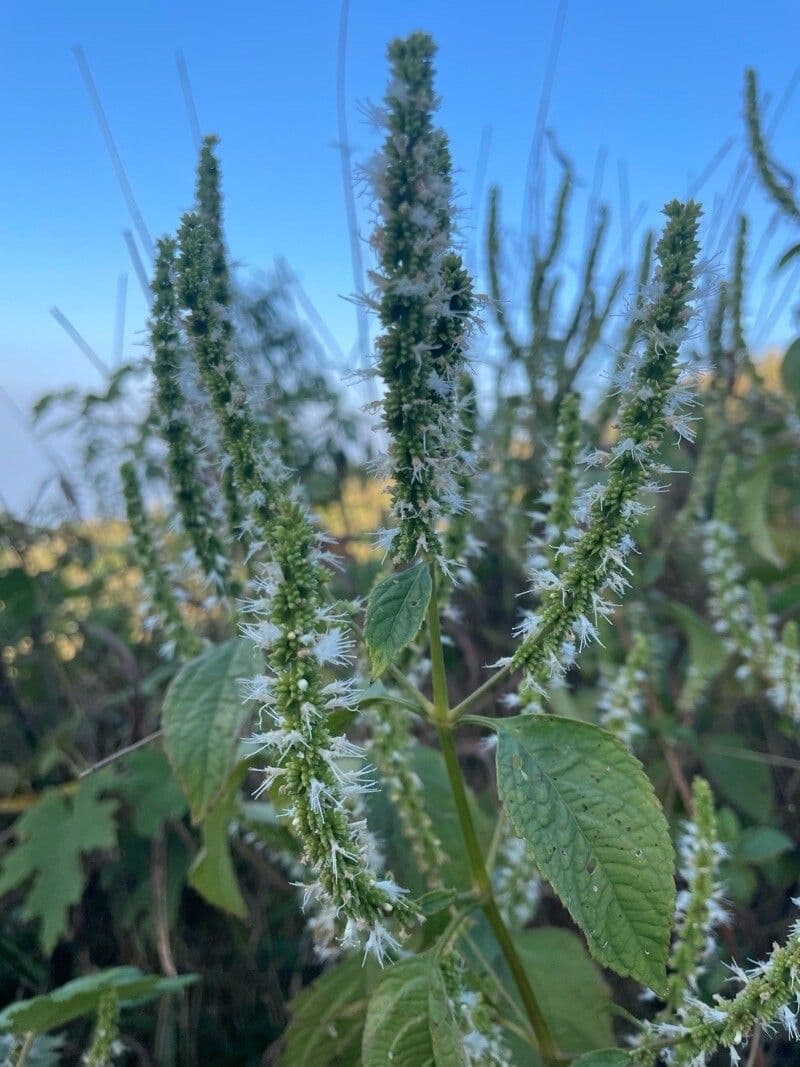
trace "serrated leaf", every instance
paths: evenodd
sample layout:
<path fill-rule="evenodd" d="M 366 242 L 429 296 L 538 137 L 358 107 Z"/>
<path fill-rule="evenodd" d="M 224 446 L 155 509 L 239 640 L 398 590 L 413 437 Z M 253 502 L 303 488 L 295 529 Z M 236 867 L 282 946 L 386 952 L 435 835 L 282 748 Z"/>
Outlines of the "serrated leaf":
<path fill-rule="evenodd" d="M 116 841 L 116 828 L 113 816 L 117 806 L 117 800 L 98 798 L 98 794 L 109 785 L 107 775 L 97 774 L 82 781 L 70 798 L 55 791 L 47 791 L 41 800 L 18 819 L 14 826 L 17 843 L 5 857 L 0 875 L 0 897 L 31 879 L 22 910 L 23 918 L 40 921 L 39 938 L 43 951 L 49 955 L 59 938 L 67 930 L 69 909 L 81 899 L 85 881 L 81 856 L 91 850 L 113 848 Z"/>
<path fill-rule="evenodd" d="M 386 971 L 370 999 L 363 1036 L 362 1051 L 362 1067 L 441 1067 L 462 1067 L 465 1063 L 463 1049 L 447 999 L 443 981 L 434 953 L 430 952 L 411 959 L 399 962 Z"/>
<path fill-rule="evenodd" d="M 163 714 L 164 748 L 188 801 L 193 822 L 200 823 L 220 800 L 236 761 L 239 735 L 249 713 L 242 696 L 240 679 L 253 676 L 260 670 L 258 653 L 250 641 L 244 638 L 238 638 L 207 650 L 185 665 L 174 678 L 165 697 Z"/>
<path fill-rule="evenodd" d="M 423 894 L 416 902 L 418 905 L 423 915 L 430 916 L 449 908 L 456 898 L 457 894 L 456 889 L 434 889 Z"/>
<path fill-rule="evenodd" d="M 379 972 L 372 964 L 364 965 L 360 955 L 347 957 L 319 977 L 296 997 L 291 1006 L 291 1018 L 285 1034 L 285 1049 L 281 1067 L 358 1067 L 361 1063 L 361 1046 L 369 996 L 377 981 Z"/>
<path fill-rule="evenodd" d="M 11 1004 L 0 1013 L 0 1029 L 18 1033 L 27 1032 L 42 1033 L 65 1025 L 75 1019 L 96 1012 L 102 994 L 110 988 L 114 989 L 121 1004 L 134 1002 L 141 1003 L 167 992 L 173 992 L 198 980 L 196 975 L 187 975 L 167 978 L 144 974 L 135 967 L 123 966 L 94 973 L 71 981 L 47 994 Z"/>
<path fill-rule="evenodd" d="M 132 827 L 138 835 L 149 838 L 156 834 L 167 818 L 180 818 L 186 813 L 187 803 L 164 754 L 156 748 L 148 747 L 135 751 L 125 758 L 113 786 L 114 791 L 120 794 L 129 806 Z"/>
<path fill-rule="evenodd" d="M 394 661 L 402 650 L 414 640 L 424 620 L 432 590 L 432 583 L 428 565 L 424 563 L 419 563 L 379 582 L 371 591 L 368 602 L 365 624 L 365 635 L 373 674 L 376 678 Z"/>
<path fill-rule="evenodd" d="M 239 918 L 246 918 L 247 908 L 240 890 L 231 854 L 228 828 L 233 814 L 234 798 L 230 794 L 226 801 L 215 808 L 202 824 L 202 847 L 191 867 L 188 876 L 188 884 L 210 904 Z"/>
<path fill-rule="evenodd" d="M 624 976 L 629 975 L 658 992 L 664 989 L 668 945 L 674 909 L 674 857 L 666 820 L 642 767 L 621 742 L 600 728 L 577 720 L 540 715 L 499 720 L 494 724 L 498 734 L 497 762 L 499 794 L 517 834 L 529 844 L 539 871 L 547 878 L 586 936 L 591 952 L 599 961 Z"/>
<path fill-rule="evenodd" d="M 796 405 L 800 408 L 800 338 L 797 338 L 789 345 L 784 354 L 781 366 L 781 377 L 784 388 L 791 397 Z M 800 251 L 800 244 L 795 250 Z"/>

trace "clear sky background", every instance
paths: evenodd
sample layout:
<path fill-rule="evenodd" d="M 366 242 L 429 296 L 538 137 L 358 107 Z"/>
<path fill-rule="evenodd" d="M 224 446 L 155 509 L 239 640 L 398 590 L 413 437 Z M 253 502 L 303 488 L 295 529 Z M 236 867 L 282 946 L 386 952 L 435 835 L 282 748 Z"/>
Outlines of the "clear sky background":
<path fill-rule="evenodd" d="M 53 304 L 63 310 L 102 357 L 111 359 L 117 278 L 130 272 L 125 353 L 141 343 L 145 311 L 121 234 L 131 224 L 72 52 L 74 43 L 83 46 L 145 220 L 154 236 L 171 229 L 192 198 L 194 148 L 174 58 L 179 48 L 185 56 L 203 131 L 221 135 L 229 248 L 248 269 L 269 268 L 276 255 L 285 255 L 343 348 L 350 348 L 355 334 L 354 309 L 340 297 L 353 289 L 336 141 L 338 0 L 113 3 L 78 0 L 6 0 L 0 7 L 0 242 L 0 385 L 24 408 L 39 391 L 73 383 L 99 384 L 99 376 L 48 313 Z M 588 188 L 599 148 L 608 150 L 604 196 L 619 205 L 619 162 L 627 168 L 632 209 L 646 204 L 644 224 L 655 225 L 661 203 L 686 193 L 690 175 L 700 173 L 730 134 L 740 141 L 700 196 L 722 195 L 741 155 L 743 70 L 753 64 L 774 102 L 791 83 L 798 63 L 800 14 L 796 0 L 669 0 L 569 0 L 547 120 Z M 388 39 L 421 27 L 433 33 L 441 49 L 438 62 L 443 124 L 450 134 L 466 208 L 470 206 L 481 140 L 492 129 L 485 179 L 503 186 L 505 220 L 513 226 L 520 217 L 526 168 L 557 10 L 557 0 L 351 0 L 347 85 L 348 114 L 355 157 L 366 157 L 378 137 L 360 118 L 358 102 L 381 99 L 385 81 L 385 49 Z M 0 491 L 13 503 L 22 503 L 42 468 L 34 449 L 5 406 L 0 408 Z M 776 156 L 797 168 L 800 91 L 790 100 L 772 141 Z M 749 201 L 756 234 L 770 214 L 757 192 Z M 785 316 L 759 344 L 786 339 Z"/>

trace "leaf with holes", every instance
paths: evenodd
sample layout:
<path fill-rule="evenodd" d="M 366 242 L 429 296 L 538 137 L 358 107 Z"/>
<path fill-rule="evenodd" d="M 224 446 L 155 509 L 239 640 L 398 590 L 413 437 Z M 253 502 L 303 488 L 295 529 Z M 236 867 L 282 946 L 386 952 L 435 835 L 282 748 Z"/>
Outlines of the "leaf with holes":
<path fill-rule="evenodd" d="M 540 872 L 547 878 L 585 934 L 594 957 L 621 975 L 630 975 L 660 993 L 664 988 L 668 945 L 674 909 L 674 857 L 666 820 L 642 767 L 621 742 L 598 727 L 575 720 L 537 714 L 496 721 L 498 785 L 501 799 L 517 834 L 529 844 Z"/>
<path fill-rule="evenodd" d="M 189 802 L 193 823 L 200 823 L 220 800 L 237 759 L 238 739 L 248 714 L 239 683 L 240 679 L 252 676 L 259 671 L 258 654 L 250 641 L 240 638 L 209 649 L 185 665 L 172 682 L 165 697 L 163 715 L 164 745 L 168 758 Z"/>
<path fill-rule="evenodd" d="M 377 677 L 392 664 L 401 651 L 416 637 L 424 620 L 432 590 L 432 582 L 427 564 L 419 563 L 399 573 L 391 575 L 377 584 L 370 593 L 365 622 L 365 634 L 373 675 Z"/>
<path fill-rule="evenodd" d="M 460 1035 L 456 1027 L 435 953 L 431 952 L 397 963 L 386 972 L 370 1000 L 363 1037 L 362 1052 L 362 1067 L 428 1067 L 464 1067 L 465 1061 Z"/>

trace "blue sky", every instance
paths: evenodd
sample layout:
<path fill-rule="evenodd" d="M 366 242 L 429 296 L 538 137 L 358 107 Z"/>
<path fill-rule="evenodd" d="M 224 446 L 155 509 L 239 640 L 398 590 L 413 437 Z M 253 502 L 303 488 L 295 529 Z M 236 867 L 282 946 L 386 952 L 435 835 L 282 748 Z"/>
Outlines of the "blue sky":
<path fill-rule="evenodd" d="M 269 267 L 277 254 L 286 256 L 335 335 L 348 348 L 354 335 L 353 309 L 340 296 L 353 290 L 335 138 L 338 1 L 139 3 L 7 1 L 0 12 L 0 85 L 3 161 L 0 171 L 0 384 L 23 406 L 40 390 L 74 382 L 95 383 L 98 376 L 48 313 L 57 304 L 104 358 L 112 352 L 116 279 L 130 267 L 121 232 L 131 224 L 80 77 L 71 46 L 84 48 L 142 212 L 153 235 L 171 229 L 192 198 L 194 148 L 176 71 L 175 50 L 185 54 L 203 130 L 222 136 L 229 246 L 247 268 Z M 728 135 L 741 136 L 741 84 L 746 65 L 758 68 L 763 90 L 778 98 L 796 71 L 797 0 L 650 3 L 639 0 L 572 0 L 568 3 L 548 120 L 588 186 L 599 148 L 607 149 L 605 196 L 617 205 L 619 161 L 627 167 L 632 207 L 645 203 L 647 223 L 655 224 L 660 203 L 686 192 L 689 173 L 701 171 Z M 375 145 L 376 134 L 362 123 L 357 104 L 383 94 L 386 41 L 420 27 L 438 39 L 442 112 L 468 207 L 483 133 L 492 128 L 486 181 L 501 183 L 508 224 L 519 220 L 525 171 L 556 13 L 557 1 L 351 0 L 347 90 L 352 144 L 362 159 Z M 30 445 L 0 407 L 0 446 L 8 457 L 0 469 L 0 491 L 16 501 L 38 468 Z M 775 153 L 796 166 L 800 92 L 791 101 L 773 140 Z M 131 275 L 125 351 L 140 343 L 145 306 Z M 724 192 L 739 146 L 705 191 Z M 769 213 L 757 194 L 751 200 L 756 233 Z"/>

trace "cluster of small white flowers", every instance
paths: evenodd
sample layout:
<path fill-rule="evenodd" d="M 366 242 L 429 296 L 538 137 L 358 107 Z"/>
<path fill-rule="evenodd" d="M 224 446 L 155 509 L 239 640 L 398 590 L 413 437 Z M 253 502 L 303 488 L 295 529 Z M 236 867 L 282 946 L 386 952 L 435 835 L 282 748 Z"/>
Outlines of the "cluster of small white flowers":
<path fill-rule="evenodd" d="M 249 848 L 261 854 L 271 863 L 279 863 L 297 890 L 305 917 L 307 930 L 311 937 L 316 957 L 323 963 L 333 962 L 342 955 L 343 946 L 338 939 L 339 926 L 335 907 L 329 903 L 310 900 L 306 893 L 306 884 L 314 879 L 308 869 L 298 858 L 297 854 L 285 848 L 272 848 L 258 832 L 249 828 L 246 817 L 244 823 L 234 820 L 228 826 L 229 836 L 238 838 Z M 373 870 L 378 870 L 382 857 L 377 853 L 369 858 Z"/>
<path fill-rule="evenodd" d="M 721 637 L 726 650 L 731 654 L 740 653 L 746 662 L 751 661 L 753 649 L 750 638 L 752 616 L 745 586 L 744 570 L 739 561 L 736 549 L 737 537 L 730 523 L 714 518 L 704 524 L 704 551 L 703 566 L 706 573 L 710 592 L 709 604 L 714 620 L 714 629 Z"/>
<path fill-rule="evenodd" d="M 334 679 L 325 683 L 322 676 L 324 668 L 338 668 L 350 662 L 353 643 L 344 625 L 344 618 L 314 596 L 322 564 L 329 554 L 324 536 L 313 537 L 307 516 L 298 503 L 291 501 L 282 518 L 282 538 L 273 545 L 273 561 L 263 567 L 241 607 L 249 619 L 241 629 L 266 656 L 270 671 L 243 682 L 245 697 L 258 703 L 261 728 L 250 741 L 270 758 L 258 794 L 275 787 L 277 797 L 290 803 L 284 814 L 303 847 L 302 861 L 310 876 L 303 888 L 304 905 L 315 907 L 314 931 L 321 942 L 329 941 L 334 930 L 343 948 L 362 944 L 381 961 L 400 947 L 386 925 L 387 917 L 409 911 L 402 890 L 389 879 L 378 879 L 371 863 L 377 851 L 360 807 L 360 798 L 375 787 L 368 767 L 364 762 L 364 751 L 341 734 L 331 734 L 328 723 L 331 712 L 356 706 L 361 696 L 354 680 Z"/>
<path fill-rule="evenodd" d="M 527 571 L 533 583 L 539 571 L 552 569 L 558 571 L 567 553 L 562 546 L 572 544 L 580 531 L 571 521 L 570 513 L 575 496 L 582 483 L 582 468 L 593 461 L 588 454 L 580 456 L 580 425 L 579 398 L 573 393 L 565 398 L 559 413 L 556 438 L 547 455 L 545 487 L 539 498 L 539 507 L 528 515 L 535 530 L 528 543 Z"/>
<path fill-rule="evenodd" d="M 746 969 L 734 963 L 730 968 L 733 978 L 741 984 L 740 991 L 731 999 L 715 995 L 712 1005 L 690 996 L 678 1011 L 679 1022 L 657 1022 L 646 1025 L 641 1045 L 631 1053 L 635 1064 L 652 1063 L 654 1054 L 648 1048 L 663 1041 L 670 1044 L 659 1052 L 663 1062 L 676 1067 L 705 1067 L 719 1047 L 727 1050 L 732 1067 L 742 1063 L 742 1053 L 757 1023 L 768 1036 L 782 1030 L 794 1041 L 800 1040 L 800 923 L 794 922 L 785 946 L 774 945 L 770 957 Z"/>
<path fill-rule="evenodd" d="M 639 632 L 625 661 L 612 679 L 606 678 L 598 704 L 600 715 L 600 725 L 620 739 L 627 747 L 632 749 L 637 738 L 645 732 L 642 723 L 645 707 L 645 688 L 648 680 L 647 665 L 649 654 L 649 643 L 643 633 Z"/>
<path fill-rule="evenodd" d="M 767 696 L 777 710 L 800 722 L 800 651 L 795 640 L 794 628 L 790 623 L 780 638 L 775 631 L 776 621 L 766 609 L 760 589 L 746 587 L 744 570 L 738 558 L 736 532 L 729 522 L 716 517 L 704 524 L 704 565 L 709 587 L 709 605 L 714 621 L 714 628 L 721 637 L 727 651 L 740 657 L 742 662 L 737 670 L 737 678 L 743 682 L 755 676 L 762 676 L 767 684 Z"/>
<path fill-rule="evenodd" d="M 509 692 L 500 698 L 500 703 L 506 708 L 520 714 L 532 715 L 537 714 L 543 714 L 545 710 L 545 701 L 544 694 L 538 690 L 531 687 L 523 686 L 516 692 Z"/>
<path fill-rule="evenodd" d="M 768 627 L 768 641 L 762 646 L 764 657 L 764 671 L 769 683 L 767 695 L 776 707 L 792 716 L 796 722 L 800 722 L 800 649 L 797 642 L 797 632 L 794 626 L 787 624 L 779 641 Z"/>
<path fill-rule="evenodd" d="M 481 992 L 467 984 L 464 962 L 458 954 L 452 953 L 447 958 L 445 980 L 456 1025 L 461 1033 L 465 1067 L 505 1067 L 512 1062 L 511 1053 L 506 1043 L 502 1030 L 495 1017 L 495 1013 Z"/>
<path fill-rule="evenodd" d="M 453 195 L 449 149 L 445 133 L 434 125 L 433 114 L 438 103 L 433 87 L 435 46 L 427 34 L 415 33 L 390 45 L 391 76 L 384 108 L 372 112 L 385 134 L 382 149 L 371 158 L 363 172 L 373 192 L 377 221 L 370 240 L 380 259 L 380 269 L 370 274 L 375 290 L 368 302 L 379 313 L 383 329 L 378 345 L 376 372 L 384 379 L 383 424 L 390 437 L 389 455 L 382 460 L 378 474 L 392 480 L 391 503 L 392 528 L 381 532 L 380 541 L 401 564 L 419 553 L 436 556 L 445 572 L 454 574 L 440 536 L 442 521 L 465 510 L 464 482 L 471 471 L 471 454 L 468 445 L 468 400 L 461 387 L 467 339 L 475 320 L 472 283 L 452 245 Z"/>
<path fill-rule="evenodd" d="M 685 822 L 678 846 L 678 871 L 686 886 L 677 893 L 675 917 L 676 938 L 680 942 L 684 937 L 686 930 L 690 905 L 696 901 L 703 913 L 700 924 L 705 941 L 699 958 L 695 960 L 693 969 L 684 976 L 690 989 L 696 990 L 698 980 L 704 969 L 703 963 L 711 958 L 718 948 L 716 933 L 719 927 L 726 925 L 731 916 L 724 905 L 725 886 L 719 879 L 720 864 L 727 856 L 727 849 L 720 841 L 708 838 L 694 821 Z M 702 891 L 698 888 L 702 880 L 708 885 Z"/>
<path fill-rule="evenodd" d="M 524 841 L 514 835 L 506 819 L 497 848 L 497 857 L 492 877 L 496 900 L 504 920 L 509 925 L 518 929 L 526 927 L 534 917 L 541 899 L 541 883 L 537 875 L 535 865 Z"/>
<path fill-rule="evenodd" d="M 578 532 L 554 548 L 555 564 L 535 570 L 530 590 L 540 601 L 516 631 L 522 642 L 511 662 L 525 672 L 527 685 L 543 689 L 547 683 L 564 676 L 585 644 L 598 639 L 600 621 L 609 617 L 629 583 L 630 568 L 626 560 L 635 547 L 631 532 L 639 516 L 646 510 L 640 494 L 664 490 L 656 476 L 673 473 L 657 460 L 664 424 L 683 437 L 690 435 L 684 410 L 696 400 L 693 390 L 697 369 L 690 357 L 682 358 L 678 349 L 687 335 L 697 277 L 695 264 L 697 205 L 668 205 L 670 219 L 657 250 L 665 258 L 651 294 L 644 294 L 639 306 L 642 344 L 621 361 L 615 383 L 622 397 L 619 417 L 620 437 L 607 452 L 590 456 L 584 462 L 605 464 L 609 473 L 606 482 L 593 481 L 576 496 L 566 528 Z M 675 320 L 668 334 L 656 326 L 667 314 Z M 674 292 L 683 294 L 678 308 L 674 303 Z M 668 268 L 670 278 L 661 277 Z"/>
<path fill-rule="evenodd" d="M 442 888 L 442 872 L 447 859 L 424 802 L 424 789 L 423 782 L 413 768 L 413 758 L 417 743 L 407 726 L 407 716 L 402 719 L 394 705 L 385 705 L 374 708 L 371 715 L 372 735 L 369 750 L 380 773 L 383 784 L 400 822 L 402 831 L 412 850 L 418 871 L 423 875 L 429 888 Z"/>

